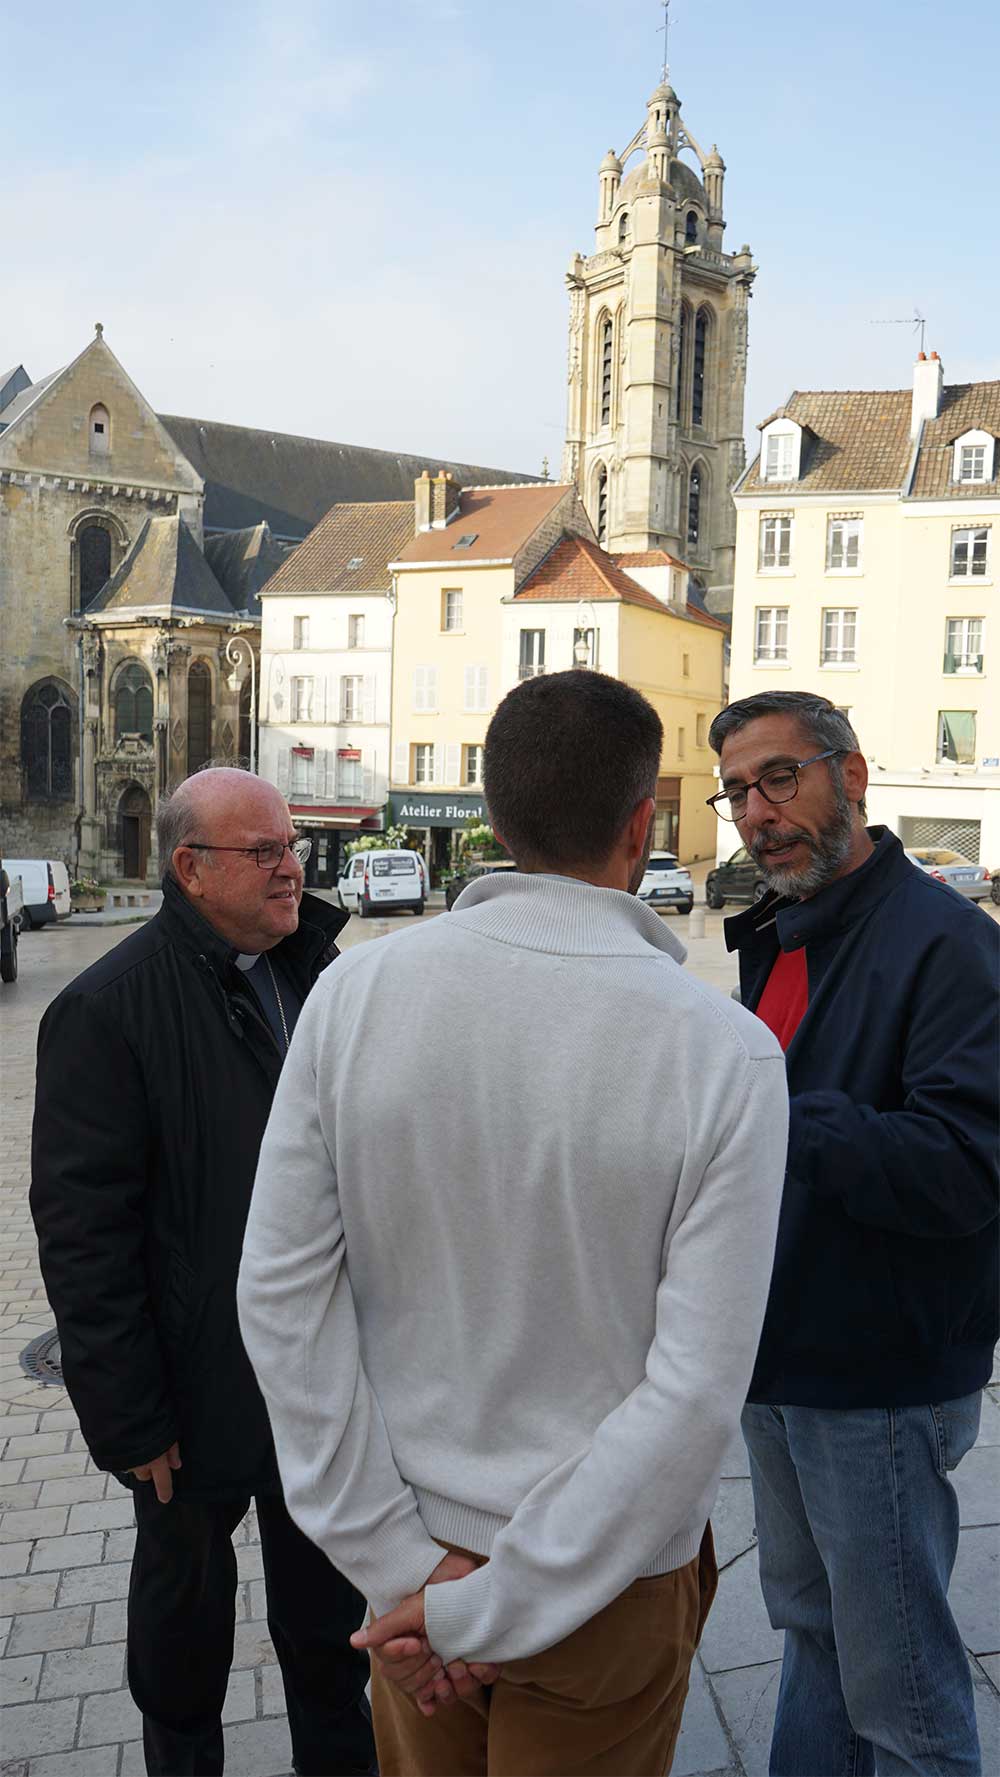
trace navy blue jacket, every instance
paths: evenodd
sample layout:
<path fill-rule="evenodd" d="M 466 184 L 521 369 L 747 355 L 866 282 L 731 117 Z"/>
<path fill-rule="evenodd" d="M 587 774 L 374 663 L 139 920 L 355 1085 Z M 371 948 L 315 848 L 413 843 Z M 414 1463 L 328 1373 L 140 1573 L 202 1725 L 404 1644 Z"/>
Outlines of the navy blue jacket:
<path fill-rule="evenodd" d="M 874 852 L 860 868 L 801 903 L 771 895 L 725 925 L 727 946 L 739 950 L 742 1003 L 755 1010 L 779 949 L 806 948 L 810 1003 L 786 1056 L 791 1111 L 788 1163 L 771 1291 L 749 1399 L 760 1403 L 842 1408 L 936 1403 L 972 1392 L 988 1382 L 998 1327 L 998 984 L 1000 980 L 1000 928 L 980 909 L 909 863 L 896 836 L 876 826 Z"/>

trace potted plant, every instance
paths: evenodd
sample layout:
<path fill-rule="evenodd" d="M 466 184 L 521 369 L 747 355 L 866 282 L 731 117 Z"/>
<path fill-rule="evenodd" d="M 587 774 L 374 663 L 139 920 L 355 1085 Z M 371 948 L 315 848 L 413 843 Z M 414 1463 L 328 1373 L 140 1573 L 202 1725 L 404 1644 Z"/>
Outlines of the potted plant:
<path fill-rule="evenodd" d="M 100 912 L 104 905 L 104 896 L 98 881 L 92 877 L 82 876 L 71 880 L 70 887 L 72 908 L 74 912 Z"/>

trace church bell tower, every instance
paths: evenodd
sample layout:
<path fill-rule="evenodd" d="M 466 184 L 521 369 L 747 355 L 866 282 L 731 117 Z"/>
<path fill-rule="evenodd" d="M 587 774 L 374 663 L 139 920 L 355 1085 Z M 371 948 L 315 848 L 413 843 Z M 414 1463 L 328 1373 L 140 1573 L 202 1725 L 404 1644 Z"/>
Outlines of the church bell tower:
<path fill-rule="evenodd" d="M 614 555 L 664 550 L 686 562 L 705 590 L 708 607 L 721 615 L 731 611 L 736 519 L 729 491 L 744 467 L 743 417 L 749 295 L 756 271 L 747 245 L 734 255 L 723 250 L 724 163 L 716 148 L 705 155 L 684 123 L 677 94 L 665 77 L 648 101 L 645 120 L 621 156 L 610 150 L 600 165 L 595 250 L 589 257 L 574 255 L 567 276 L 570 299 L 567 432 L 562 479 L 575 481 L 600 541 Z"/>

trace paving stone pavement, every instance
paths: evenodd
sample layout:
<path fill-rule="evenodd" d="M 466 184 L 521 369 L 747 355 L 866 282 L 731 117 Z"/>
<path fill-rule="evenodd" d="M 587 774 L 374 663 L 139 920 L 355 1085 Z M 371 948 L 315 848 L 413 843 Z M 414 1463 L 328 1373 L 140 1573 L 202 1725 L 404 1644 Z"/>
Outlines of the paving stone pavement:
<path fill-rule="evenodd" d="M 127 935 L 120 930 L 75 927 L 26 935 L 20 944 L 20 981 L 0 990 L 3 1068 L 0 1120 L 0 1704 L 0 1777 L 143 1777 L 139 1719 L 124 1682 L 125 1600 L 133 1535 L 128 1494 L 90 1461 L 65 1390 L 26 1378 L 18 1359 L 25 1345 L 54 1326 L 40 1277 L 27 1200 L 36 1029 L 44 1007 L 69 979 Z M 755 1535 L 745 1452 L 738 1438 L 731 1446 L 713 1519 L 721 1568 L 720 1589 L 695 1667 L 673 1777 L 765 1777 L 780 1661 L 780 1638 L 768 1625 L 758 1586 Z M 951 1598 L 970 1653 L 987 1777 L 1000 1774 L 1000 1370 L 985 1402 L 981 1437 L 955 1476 L 963 1529 Z M 266 1625 L 257 1528 L 252 1509 L 235 1534 L 239 1574 L 236 1655 L 225 1710 L 228 1777 L 287 1777 L 290 1749 L 280 1682 Z M 720 917 L 709 913 L 705 938 L 690 944 L 689 967 L 723 988 L 735 979 L 722 945 Z M 380 928 L 351 922 L 348 943 L 379 936 Z M 381 929 L 400 936 L 417 925 L 394 920 Z"/>

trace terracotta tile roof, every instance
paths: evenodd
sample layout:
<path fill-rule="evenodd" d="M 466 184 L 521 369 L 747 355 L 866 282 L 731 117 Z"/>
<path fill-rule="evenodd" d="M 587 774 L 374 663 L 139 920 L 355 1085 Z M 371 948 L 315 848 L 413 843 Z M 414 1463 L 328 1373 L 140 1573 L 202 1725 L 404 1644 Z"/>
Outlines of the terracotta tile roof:
<path fill-rule="evenodd" d="M 912 393 L 908 389 L 885 391 L 797 391 L 763 423 L 785 416 L 804 427 L 801 474 L 793 484 L 761 479 L 759 455 L 740 486 L 739 493 L 775 495 L 776 500 L 795 491 L 825 493 L 904 492 L 913 452 L 910 430 Z M 963 432 L 980 427 L 1000 439 L 1000 382 L 944 386 L 938 418 L 925 422 L 910 498 L 976 499 L 1000 491 L 1000 445 L 994 453 L 994 480 L 988 484 L 959 484 L 952 481 L 951 445 Z"/>
<path fill-rule="evenodd" d="M 667 565 L 688 571 L 689 565 L 661 548 L 642 552 L 614 553 L 613 560 L 627 572 L 633 567 L 662 566 Z"/>
<path fill-rule="evenodd" d="M 615 601 L 642 606 L 660 613 L 672 614 L 664 603 L 618 568 L 612 558 L 596 544 L 578 536 L 564 536 L 531 574 L 515 595 L 515 601 Z"/>
<path fill-rule="evenodd" d="M 1000 381 L 973 384 L 944 386 L 940 410 L 937 419 L 925 423 L 911 498 L 938 498 L 975 500 L 1000 495 Z M 990 483 L 955 483 L 952 479 L 954 442 L 966 432 L 979 429 L 989 432 L 995 438 L 993 477 Z"/>
<path fill-rule="evenodd" d="M 448 526 L 411 535 L 405 547 L 401 547 L 396 560 L 406 563 L 453 561 L 458 571 L 464 563 L 480 561 L 511 561 L 550 513 L 573 490 L 571 485 L 542 483 L 533 485 L 498 487 L 467 487 L 461 491 L 458 516 Z M 473 536 L 474 540 L 468 547 L 454 548 L 460 536 Z"/>
<path fill-rule="evenodd" d="M 261 589 L 263 596 L 306 593 L 345 592 L 387 593 L 391 590 L 392 578 L 388 566 L 414 531 L 414 504 L 412 500 L 337 503 L 293 551 Z"/>

